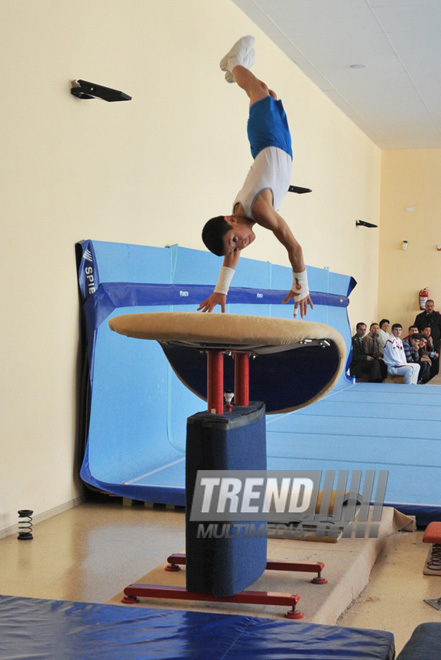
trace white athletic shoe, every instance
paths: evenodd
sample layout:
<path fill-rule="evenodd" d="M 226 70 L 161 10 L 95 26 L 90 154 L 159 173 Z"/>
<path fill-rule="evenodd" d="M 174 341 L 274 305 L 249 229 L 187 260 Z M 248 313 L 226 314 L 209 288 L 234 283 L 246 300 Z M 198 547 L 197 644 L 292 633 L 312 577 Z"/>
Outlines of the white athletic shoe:
<path fill-rule="evenodd" d="M 225 77 L 227 82 L 231 83 L 235 82 L 232 70 L 236 65 L 241 65 L 248 69 L 254 64 L 255 53 L 253 48 L 255 40 L 254 36 L 246 36 L 238 40 L 220 62 L 220 66 L 221 70 L 225 71 Z"/>

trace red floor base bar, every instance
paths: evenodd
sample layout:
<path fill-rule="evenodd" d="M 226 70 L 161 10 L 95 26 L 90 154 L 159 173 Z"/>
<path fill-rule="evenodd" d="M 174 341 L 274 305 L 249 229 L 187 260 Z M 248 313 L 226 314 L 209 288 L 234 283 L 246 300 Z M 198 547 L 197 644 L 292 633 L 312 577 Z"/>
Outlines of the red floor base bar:
<path fill-rule="evenodd" d="M 126 604 L 133 604 L 137 602 L 139 597 L 184 600 L 237 603 L 279 605 L 290 606 L 291 610 L 284 615 L 288 618 L 292 618 L 299 619 L 303 617 L 302 613 L 295 609 L 301 597 L 296 594 L 274 592 L 254 591 L 244 591 L 233 596 L 217 598 L 209 594 L 190 592 L 183 587 L 159 585 L 140 584 L 134 583 L 124 589 L 125 596 L 121 601 Z"/>
<path fill-rule="evenodd" d="M 268 560 L 266 566 L 266 570 L 275 570 L 297 572 L 306 572 L 317 573 L 317 577 L 312 580 L 313 583 L 318 584 L 327 584 L 327 580 L 321 577 L 321 573 L 324 568 L 324 562 L 292 562 L 284 560 L 278 561 L 272 560 Z M 186 555 L 182 553 L 176 553 L 171 555 L 167 559 L 168 565 L 165 570 L 172 571 L 179 570 L 179 565 L 186 565 Z"/>
<path fill-rule="evenodd" d="M 210 594 L 190 592 L 183 587 L 134 583 L 125 588 L 122 603 L 133 604 L 137 602 L 139 597 L 199 601 L 258 604 L 275 605 L 284 605 L 292 608 L 285 613 L 285 618 L 298 619 L 303 618 L 303 614 L 295 609 L 300 599 L 300 595 L 287 593 L 256 591 L 245 591 L 230 597 L 215 597 Z M 266 570 L 275 570 L 299 572 L 312 572 L 318 574 L 311 582 L 318 584 L 326 584 L 327 580 L 320 576 L 325 564 L 321 562 L 305 562 L 273 561 L 269 560 L 266 565 Z M 186 555 L 182 553 L 174 553 L 167 558 L 168 564 L 164 570 L 171 571 L 180 571 L 180 565 L 186 565 Z"/>

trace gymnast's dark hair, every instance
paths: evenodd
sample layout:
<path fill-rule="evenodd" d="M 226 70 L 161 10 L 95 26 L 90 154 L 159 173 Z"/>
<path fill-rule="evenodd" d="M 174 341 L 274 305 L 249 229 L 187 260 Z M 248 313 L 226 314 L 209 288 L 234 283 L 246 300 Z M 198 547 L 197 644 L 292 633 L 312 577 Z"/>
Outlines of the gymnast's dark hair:
<path fill-rule="evenodd" d="M 224 235 L 231 229 L 231 225 L 227 223 L 224 216 L 218 216 L 208 220 L 203 229 L 202 234 L 202 239 L 206 247 L 213 253 L 218 256 L 223 256 L 225 252 L 223 240 Z"/>

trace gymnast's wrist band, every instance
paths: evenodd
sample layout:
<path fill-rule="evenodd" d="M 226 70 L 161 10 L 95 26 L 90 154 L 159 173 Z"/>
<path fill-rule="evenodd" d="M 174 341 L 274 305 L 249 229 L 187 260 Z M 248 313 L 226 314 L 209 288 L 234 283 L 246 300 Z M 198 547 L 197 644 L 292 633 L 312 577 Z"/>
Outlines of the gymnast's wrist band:
<path fill-rule="evenodd" d="M 220 272 L 218 281 L 213 292 L 222 294 L 227 295 L 231 281 L 235 272 L 233 268 L 225 267 L 227 266 L 222 266 Z"/>
<path fill-rule="evenodd" d="M 306 267 L 305 270 L 299 273 L 293 272 L 293 283 L 291 289 L 296 295 L 295 299 L 296 303 L 308 297 L 309 291 Z"/>

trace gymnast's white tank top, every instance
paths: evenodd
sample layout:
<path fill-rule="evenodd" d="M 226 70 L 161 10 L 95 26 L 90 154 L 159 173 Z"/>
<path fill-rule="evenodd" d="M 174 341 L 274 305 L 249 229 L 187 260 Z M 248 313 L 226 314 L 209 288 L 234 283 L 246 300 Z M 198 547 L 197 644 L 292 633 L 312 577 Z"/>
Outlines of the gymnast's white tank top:
<path fill-rule="evenodd" d="M 290 185 L 292 169 L 292 160 L 289 154 L 277 147 L 270 146 L 261 150 L 254 161 L 244 183 L 233 204 L 233 213 L 234 207 L 237 203 L 241 204 L 247 217 L 254 219 L 253 212 L 253 206 L 258 196 L 266 189 L 271 190 L 273 198 L 273 207 L 277 211 Z"/>

